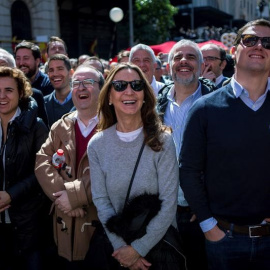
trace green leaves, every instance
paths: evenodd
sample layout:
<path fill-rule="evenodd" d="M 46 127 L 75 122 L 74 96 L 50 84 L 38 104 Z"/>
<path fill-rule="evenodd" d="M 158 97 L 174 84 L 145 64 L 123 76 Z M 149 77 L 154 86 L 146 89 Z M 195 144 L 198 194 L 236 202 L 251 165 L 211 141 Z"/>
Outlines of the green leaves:
<path fill-rule="evenodd" d="M 134 34 L 136 42 L 144 43 L 149 45 L 162 43 L 170 39 L 170 34 L 169 30 L 174 26 L 174 21 L 173 17 L 178 11 L 178 9 L 171 5 L 169 0 L 135 0 L 134 22 L 135 28 L 134 26 L 135 31 Z"/>

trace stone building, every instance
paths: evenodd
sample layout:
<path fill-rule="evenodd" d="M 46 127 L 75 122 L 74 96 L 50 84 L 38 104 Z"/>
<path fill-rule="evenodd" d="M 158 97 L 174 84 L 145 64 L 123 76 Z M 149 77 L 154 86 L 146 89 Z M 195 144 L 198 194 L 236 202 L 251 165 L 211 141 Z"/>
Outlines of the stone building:
<path fill-rule="evenodd" d="M 128 47 L 129 40 L 128 37 L 128 0 L 113 0 L 109 1 L 101 0 L 0 0 L 0 47 L 4 48 L 11 52 L 13 51 L 15 45 L 21 40 L 31 40 L 39 43 L 42 48 L 46 48 L 46 44 L 42 42 L 47 42 L 50 37 L 54 35 L 61 37 L 67 44 L 69 57 L 77 57 L 81 54 L 97 54 L 101 57 L 107 59 L 116 52 L 117 48 Z M 123 9 L 125 15 L 122 21 L 117 26 L 117 33 L 114 33 L 115 26 L 109 17 L 109 10 L 117 5 Z M 113 53 L 111 50 L 111 45 L 112 41 L 117 42 L 113 48 Z M 115 34 L 118 34 L 116 39 Z"/>

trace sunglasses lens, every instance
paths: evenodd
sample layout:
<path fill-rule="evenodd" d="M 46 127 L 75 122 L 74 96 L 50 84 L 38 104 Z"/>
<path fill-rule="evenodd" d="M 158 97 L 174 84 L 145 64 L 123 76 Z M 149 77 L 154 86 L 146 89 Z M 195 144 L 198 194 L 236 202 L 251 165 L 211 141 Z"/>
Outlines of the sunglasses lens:
<path fill-rule="evenodd" d="M 257 43 L 259 39 L 257 36 L 249 35 L 245 35 L 242 37 L 242 41 L 245 46 L 250 47 L 255 46 L 256 42 Z"/>
<path fill-rule="evenodd" d="M 119 92 L 123 91 L 127 88 L 128 82 L 122 81 L 113 81 L 112 83 L 115 90 Z"/>
<path fill-rule="evenodd" d="M 248 47 L 252 47 L 256 45 L 259 40 L 261 40 L 262 47 L 266 49 L 270 50 L 270 37 L 262 37 L 262 38 L 257 36 L 251 35 L 243 35 L 242 37 L 242 41 L 245 46 Z"/>
<path fill-rule="evenodd" d="M 140 91 L 142 90 L 144 85 L 144 81 L 140 80 L 135 80 L 131 82 L 130 81 L 131 87 L 134 91 Z"/>
<path fill-rule="evenodd" d="M 262 46 L 266 49 L 270 50 L 270 37 L 265 37 L 260 41 L 262 42 Z"/>

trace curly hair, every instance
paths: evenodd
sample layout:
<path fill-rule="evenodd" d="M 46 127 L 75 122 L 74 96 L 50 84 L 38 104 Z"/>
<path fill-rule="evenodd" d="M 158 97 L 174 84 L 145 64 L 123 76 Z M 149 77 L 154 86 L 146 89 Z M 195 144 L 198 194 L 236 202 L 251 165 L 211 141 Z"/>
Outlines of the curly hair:
<path fill-rule="evenodd" d="M 112 87 L 111 83 L 118 72 L 125 69 L 129 69 L 133 70 L 138 73 L 139 77 L 145 82 L 144 90 L 144 103 L 141 109 L 141 116 L 143 124 L 144 138 L 145 144 L 149 146 L 152 150 L 157 152 L 162 150 L 163 143 L 161 140 L 161 133 L 165 132 L 167 129 L 161 122 L 155 109 L 156 103 L 156 99 L 152 89 L 150 85 L 139 67 L 130 63 L 121 63 L 111 70 L 102 89 L 100 93 L 99 99 L 98 114 L 100 120 L 98 128 L 99 128 L 99 131 L 104 130 L 117 123 L 117 119 L 114 107 L 113 105 L 109 105 L 109 98 Z"/>
<path fill-rule="evenodd" d="M 19 102 L 19 107 L 23 109 L 26 109 L 28 105 L 29 101 L 29 98 L 32 94 L 32 90 L 31 85 L 26 77 L 22 71 L 16 68 L 4 67 L 0 67 L 0 76 L 1 78 L 6 77 L 13 78 L 15 81 L 17 85 L 20 99 Z"/>

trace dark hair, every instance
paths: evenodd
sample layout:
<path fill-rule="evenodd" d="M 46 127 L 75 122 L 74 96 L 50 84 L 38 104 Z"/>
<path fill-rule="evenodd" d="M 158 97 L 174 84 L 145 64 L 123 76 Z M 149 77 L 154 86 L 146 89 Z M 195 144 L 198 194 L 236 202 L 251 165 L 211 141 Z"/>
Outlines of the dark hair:
<path fill-rule="evenodd" d="M 103 75 L 99 70 L 94 67 L 90 65 L 85 65 L 81 64 L 83 65 L 79 65 L 76 70 L 73 74 L 72 77 L 72 81 L 74 77 L 81 69 L 86 68 L 91 69 L 97 72 L 99 77 L 99 88 L 101 89 L 103 87 L 104 83 L 104 79 Z"/>
<path fill-rule="evenodd" d="M 218 46 L 219 51 L 221 60 L 226 60 L 226 52 L 222 47 Z"/>
<path fill-rule="evenodd" d="M 0 67 L 0 76 L 1 78 L 6 77 L 12 78 L 16 81 L 18 89 L 20 99 L 19 102 L 19 107 L 23 108 L 21 109 L 26 109 L 28 105 L 29 101 L 29 98 L 32 94 L 32 90 L 31 85 L 26 77 L 22 71 L 16 68 L 4 67 Z"/>
<path fill-rule="evenodd" d="M 234 46 L 238 46 L 241 40 L 241 36 L 246 29 L 252 26 L 264 26 L 270 28 L 270 22 L 268 20 L 262 19 L 259 19 L 251 21 L 246 24 L 241 28 L 238 30 L 237 35 L 234 41 Z"/>
<path fill-rule="evenodd" d="M 57 41 L 63 44 L 66 52 L 67 54 L 67 47 L 65 41 L 60 38 L 56 36 L 51 36 L 49 42 L 47 44 L 47 49 L 46 47 L 47 53 L 48 53 L 50 45 L 54 42 L 58 42 Z"/>
<path fill-rule="evenodd" d="M 48 67 L 49 69 L 49 65 L 51 61 L 56 60 L 62 60 L 64 63 L 68 71 L 72 70 L 71 69 L 71 64 L 69 59 L 66 55 L 60 54 L 54 54 L 56 55 L 52 55 L 48 60 Z"/>
<path fill-rule="evenodd" d="M 92 65 L 88 63 L 91 61 L 98 61 L 101 65 L 101 69 L 100 71 L 103 75 L 104 71 L 104 66 L 102 62 L 99 58 L 95 56 L 90 56 L 92 57 L 88 57 L 82 64 L 83 65 Z"/>
<path fill-rule="evenodd" d="M 31 42 L 29 42 L 25 40 L 22 41 L 22 42 L 18 44 L 15 48 L 15 56 L 18 50 L 23 48 L 30 49 L 32 52 L 32 56 L 33 54 L 34 59 L 39 59 L 37 58 L 41 59 L 41 54 L 39 46 Z"/>
<path fill-rule="evenodd" d="M 163 126 L 161 121 L 158 116 L 155 109 L 156 105 L 156 99 L 152 89 L 145 76 L 139 67 L 133 64 L 129 63 L 119 63 L 116 67 L 111 70 L 106 79 L 105 84 L 102 89 L 99 97 L 98 114 L 100 120 L 98 125 L 99 131 L 104 130 L 115 124 L 117 121 L 115 110 L 113 105 L 109 105 L 109 97 L 112 87 L 111 83 L 118 72 L 122 70 L 129 69 L 133 70 L 138 73 L 139 77 L 145 82 L 144 90 L 144 103 L 141 109 L 141 116 L 142 118 L 145 142 L 153 151 L 161 151 L 163 144 L 160 137 L 161 133 L 165 131 L 165 126 Z"/>

